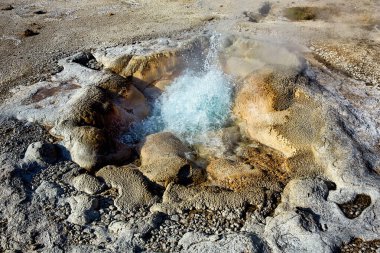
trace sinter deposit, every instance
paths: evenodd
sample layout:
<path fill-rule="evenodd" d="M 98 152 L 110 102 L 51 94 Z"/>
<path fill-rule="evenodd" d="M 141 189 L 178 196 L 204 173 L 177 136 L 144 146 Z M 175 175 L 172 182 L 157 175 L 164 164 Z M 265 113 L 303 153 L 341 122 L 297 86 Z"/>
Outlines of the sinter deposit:
<path fill-rule="evenodd" d="M 163 38 L 76 53 L 59 61 L 62 70 L 43 81 L 13 88 L 9 97 L 1 105 L 1 145 L 6 147 L 0 158 L 0 251 L 13 249 L 25 252 L 295 252 L 333 252 L 350 249 L 352 240 L 369 252 L 375 252 L 379 247 L 380 221 L 379 104 L 378 75 L 345 74 L 351 66 L 333 63 L 339 49 L 336 45 L 315 44 L 310 51 L 268 40 L 235 35 L 206 33 L 201 36 L 188 35 L 178 39 Z M 361 60 L 359 52 L 353 59 L 344 59 L 351 64 Z M 262 10 L 261 19 L 269 12 Z"/>

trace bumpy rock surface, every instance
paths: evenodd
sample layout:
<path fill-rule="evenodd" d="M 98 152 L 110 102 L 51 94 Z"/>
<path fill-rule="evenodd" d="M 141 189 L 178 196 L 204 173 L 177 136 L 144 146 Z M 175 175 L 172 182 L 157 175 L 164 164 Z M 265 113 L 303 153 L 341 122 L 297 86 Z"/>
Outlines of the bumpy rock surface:
<path fill-rule="evenodd" d="M 378 238 L 379 225 L 375 218 L 378 212 L 378 203 L 377 201 L 363 212 L 361 216 L 354 220 L 351 220 L 342 213 L 336 203 L 342 201 L 343 196 L 355 193 L 347 189 L 339 193 L 334 190 L 329 192 L 329 184 L 319 179 L 306 179 L 304 180 L 295 180 L 290 182 L 285 189 L 281 205 L 276 209 L 276 213 L 273 218 L 268 221 L 264 234 L 269 238 L 268 243 L 275 252 L 292 252 L 302 250 L 309 252 L 315 250 L 332 252 L 331 245 L 337 245 L 342 238 L 348 239 L 360 235 L 373 239 Z M 368 187 L 372 194 L 377 195 L 375 188 L 369 184 Z M 356 224 L 364 224 L 368 225 L 359 227 L 354 230 L 350 228 Z"/>
<path fill-rule="evenodd" d="M 150 180 L 159 183 L 168 183 L 174 180 L 177 176 L 182 167 L 188 164 L 186 157 L 192 151 L 187 147 L 176 137 L 170 133 L 158 133 L 147 136 L 140 144 L 141 170 Z"/>
<path fill-rule="evenodd" d="M 225 128 L 209 133 L 212 138 L 222 138 L 221 148 L 204 146 L 188 147 L 171 133 L 163 132 L 149 135 L 139 144 L 124 144 L 121 137 L 132 125 L 149 115 L 148 102 L 152 102 L 154 91 L 162 92 L 170 81 L 183 70 L 183 56 L 204 44 L 204 36 L 189 47 L 187 43 L 182 50 L 170 50 L 171 41 L 150 43 L 151 49 L 169 51 L 145 53 L 136 46 L 124 46 L 99 50 L 96 54 L 80 53 L 59 62 L 65 68 L 50 80 L 14 90 L 14 95 L 1 106 L 5 116 L 15 116 L 44 124 L 60 139 L 49 138 L 44 130 L 32 124 L 26 125 L 16 120 L 4 118 L 0 126 L 1 142 L 7 146 L 0 154 L 0 250 L 71 252 L 132 252 L 136 251 L 173 252 L 336 252 L 341 246 L 344 251 L 359 246 L 375 252 L 380 232 L 379 214 L 379 130 L 380 124 L 378 108 L 379 90 L 357 81 L 365 79 L 352 73 L 348 79 L 344 71 L 335 73 L 337 66 L 322 66 L 320 58 L 307 54 L 308 62 L 290 48 L 256 40 L 231 36 L 224 37 L 218 57 L 220 67 L 236 81 L 232 120 Z M 29 145 L 38 141 L 43 143 L 60 142 L 63 159 L 48 160 L 40 144 Z M 194 57 L 197 61 L 204 58 L 202 53 Z M 24 167 L 24 161 L 36 161 Z M 91 173 L 99 168 L 94 177 Z M 85 174 L 83 168 L 91 171 Z"/>
<path fill-rule="evenodd" d="M 96 194 L 102 191 L 104 187 L 103 186 L 103 185 L 97 178 L 92 176 L 88 174 L 82 174 L 72 179 L 72 184 L 78 191 L 82 191 L 88 194 Z"/>
<path fill-rule="evenodd" d="M 144 206 L 150 205 L 157 201 L 157 199 L 152 191 L 154 188 L 151 184 L 138 169 L 138 168 L 131 165 L 127 166 L 119 167 L 111 166 L 107 166 L 103 168 L 96 173 L 97 177 L 103 178 L 107 184 L 113 187 L 118 189 L 118 196 L 115 201 L 115 205 L 121 210 L 130 210 Z"/>
<path fill-rule="evenodd" d="M 355 79 L 365 82 L 367 85 L 376 86 L 380 85 L 380 65 L 378 59 L 380 56 L 380 50 L 379 45 L 369 43 L 365 43 L 361 41 L 332 41 L 326 42 L 314 43 L 311 48 L 318 59 L 330 67 L 334 68 L 346 74 Z"/>
<path fill-rule="evenodd" d="M 57 124 L 52 131 L 54 134 L 63 136 L 64 140 L 65 146 L 70 152 L 72 160 L 76 162 L 82 167 L 90 170 L 105 164 L 111 161 L 122 161 L 128 159 L 131 151 L 128 147 L 117 141 L 123 131 L 133 122 L 143 118 L 148 114 L 148 108 L 144 96 L 130 83 L 118 76 L 111 76 L 109 79 L 94 86 L 84 89 L 83 93 L 73 99 L 70 105 L 70 110 L 59 119 Z"/>
<path fill-rule="evenodd" d="M 287 139 L 274 129 L 274 125 L 279 125 L 284 123 L 288 114 L 287 108 L 291 105 L 294 89 L 294 83 L 297 73 L 279 73 L 274 70 L 261 70 L 260 72 L 253 74 L 246 78 L 238 92 L 235 100 L 234 113 L 242 120 L 242 128 L 245 129 L 250 137 L 264 144 L 282 152 L 289 157 L 295 154 L 297 150 L 291 145 Z"/>
<path fill-rule="evenodd" d="M 123 77 L 132 77 L 137 88 L 144 93 L 147 97 L 156 98 L 173 79 L 186 67 L 190 64 L 197 64 L 197 60 L 201 60 L 202 56 L 201 51 L 208 47 L 209 42 L 206 37 L 200 36 L 199 37 L 176 42 L 164 38 L 149 42 L 143 42 L 139 45 L 132 45 L 115 47 L 97 50 L 94 55 L 98 62 L 102 63 L 106 69 L 109 69 Z"/>
<path fill-rule="evenodd" d="M 234 162 L 223 159 L 219 159 L 214 161 L 213 161 L 208 165 L 207 170 L 208 176 L 214 181 L 218 184 L 224 187 L 228 188 L 232 190 L 245 189 L 249 183 L 250 184 L 260 173 L 249 165 L 244 163 Z"/>

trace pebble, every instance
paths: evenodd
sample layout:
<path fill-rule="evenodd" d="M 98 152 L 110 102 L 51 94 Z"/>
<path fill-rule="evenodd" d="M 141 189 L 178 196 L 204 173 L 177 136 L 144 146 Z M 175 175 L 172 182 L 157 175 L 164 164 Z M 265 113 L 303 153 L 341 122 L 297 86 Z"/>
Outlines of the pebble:
<path fill-rule="evenodd" d="M 171 220 L 178 222 L 179 220 L 179 216 L 177 215 L 172 215 L 171 218 Z"/>

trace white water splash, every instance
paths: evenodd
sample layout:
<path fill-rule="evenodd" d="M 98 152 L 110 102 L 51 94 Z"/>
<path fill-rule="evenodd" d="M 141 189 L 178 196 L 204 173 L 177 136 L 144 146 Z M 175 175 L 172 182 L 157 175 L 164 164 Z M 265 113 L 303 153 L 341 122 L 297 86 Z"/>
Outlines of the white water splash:
<path fill-rule="evenodd" d="M 201 138 L 206 132 L 220 129 L 227 124 L 230 118 L 233 88 L 233 84 L 230 79 L 220 68 L 217 59 L 217 39 L 214 38 L 211 44 L 212 46 L 206 58 L 201 71 L 187 70 L 183 75 L 176 79 L 154 103 L 152 115 L 144 121 L 134 125 L 129 133 L 125 136 L 124 140 L 129 143 L 137 141 L 148 134 L 163 131 L 171 132 L 183 140 L 190 144 L 199 143 Z"/>

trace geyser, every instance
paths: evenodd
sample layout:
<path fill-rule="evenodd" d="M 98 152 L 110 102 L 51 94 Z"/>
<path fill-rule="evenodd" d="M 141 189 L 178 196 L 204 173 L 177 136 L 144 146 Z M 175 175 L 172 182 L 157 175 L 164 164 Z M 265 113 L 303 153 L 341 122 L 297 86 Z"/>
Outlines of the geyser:
<path fill-rule="evenodd" d="M 230 77 L 223 72 L 220 67 L 217 58 L 217 39 L 213 38 L 210 49 L 202 68 L 197 71 L 190 69 L 184 71 L 182 75 L 174 80 L 159 97 L 153 103 L 152 115 L 143 121 L 133 125 L 130 132 L 124 137 L 125 141 L 129 143 L 137 141 L 149 134 L 164 131 L 170 132 L 189 143 L 192 144 L 205 142 L 205 133 L 222 128 L 228 123 L 230 116 L 232 100 L 233 84 Z"/>

